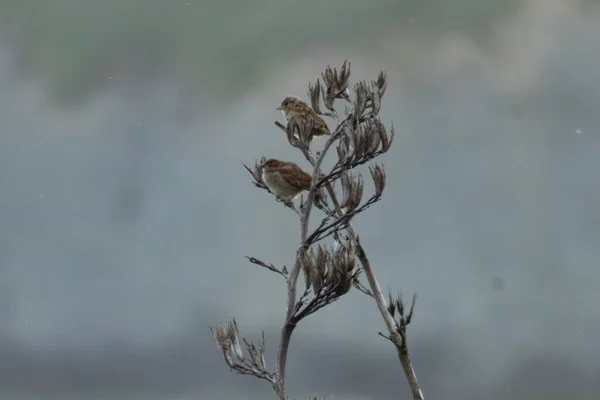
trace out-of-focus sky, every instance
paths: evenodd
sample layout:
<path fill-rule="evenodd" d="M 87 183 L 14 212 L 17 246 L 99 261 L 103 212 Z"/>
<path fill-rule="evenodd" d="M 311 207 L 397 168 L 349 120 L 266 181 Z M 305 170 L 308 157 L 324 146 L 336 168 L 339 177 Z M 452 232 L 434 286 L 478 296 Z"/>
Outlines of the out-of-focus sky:
<path fill-rule="evenodd" d="M 383 67 L 390 78 L 381 116 L 397 130 L 393 148 L 382 159 L 387 168 L 388 183 L 384 199 L 354 221 L 384 288 L 419 295 L 415 319 L 408 332 L 413 360 L 426 397 L 448 399 L 596 399 L 600 394 L 600 176 L 600 79 L 600 8 L 595 1 L 555 0 L 303 1 L 61 1 L 5 0 L 0 7 L 0 398 L 10 400 L 48 399 L 181 400 L 226 398 L 263 399 L 275 396 L 265 382 L 229 373 L 207 327 L 234 316 L 244 337 L 257 340 L 264 329 L 271 368 L 284 311 L 285 288 L 279 277 L 245 262 L 245 254 L 289 266 L 300 234 L 295 215 L 253 186 L 241 165 L 264 155 L 307 164 L 272 123 L 282 118 L 275 108 L 288 93 L 305 97 L 308 82 L 316 79 L 327 64 L 339 65 L 347 58 L 353 63 L 353 79 L 373 79 Z M 314 393 L 349 400 L 406 398 L 409 393 L 392 346 L 376 334 L 384 328 L 373 302 L 354 290 L 344 298 L 304 321 L 295 332 L 289 357 L 289 390 L 298 400 Z"/>

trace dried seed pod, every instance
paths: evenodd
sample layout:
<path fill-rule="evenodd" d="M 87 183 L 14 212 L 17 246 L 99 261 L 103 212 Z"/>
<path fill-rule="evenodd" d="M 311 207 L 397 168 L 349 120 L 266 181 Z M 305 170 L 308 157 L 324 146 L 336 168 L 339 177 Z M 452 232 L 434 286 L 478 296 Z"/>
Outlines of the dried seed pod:
<path fill-rule="evenodd" d="M 327 286 L 331 286 L 335 280 L 335 268 L 334 263 L 335 265 L 334 257 L 333 256 L 329 257 L 328 256 L 327 265 L 327 273 L 325 279 L 325 283 Z"/>
<path fill-rule="evenodd" d="M 367 120 L 362 124 L 360 136 L 361 138 L 363 152 L 365 156 L 372 156 L 378 149 L 381 142 L 379 135 L 377 131 L 376 120 Z"/>
<path fill-rule="evenodd" d="M 314 294 L 316 295 L 321 292 L 322 287 L 323 287 L 326 274 L 327 260 L 328 257 L 326 252 L 319 244 L 316 256 L 314 261 L 315 269 L 313 275 L 313 286 Z"/>
<path fill-rule="evenodd" d="M 368 141 L 368 135 L 370 135 L 368 130 L 369 122 L 361 125 L 357 131 L 354 137 L 355 141 L 355 146 L 353 156 L 354 160 L 358 160 L 367 154 L 368 146 L 369 148 Z"/>
<path fill-rule="evenodd" d="M 320 102 L 321 86 L 320 81 L 318 78 L 316 84 L 309 84 L 309 97 L 311 100 L 311 105 L 313 109 L 317 114 L 321 114 L 320 107 Z"/>
<path fill-rule="evenodd" d="M 302 254 L 301 255 L 301 260 L 300 260 L 304 273 L 306 290 L 310 287 L 313 279 L 313 274 L 314 268 L 312 260 L 315 258 L 308 254 L 307 250 L 301 250 Z"/>
<path fill-rule="evenodd" d="M 362 117 L 365 111 L 369 97 L 368 89 L 364 81 L 359 81 L 354 87 L 355 98 L 354 103 L 354 113 L 353 118 L 357 121 Z"/>
<path fill-rule="evenodd" d="M 329 259 L 328 252 L 320 245 L 319 244 L 315 262 L 315 268 L 317 272 L 317 276 L 318 275 L 322 277 L 325 276 L 326 272 L 328 257 Z"/>
<path fill-rule="evenodd" d="M 382 121 L 378 121 L 379 128 L 378 131 L 382 143 L 380 152 L 381 151 L 383 153 L 387 152 L 391 146 L 394 136 L 394 129 L 393 124 L 392 124 L 390 132 L 391 132 L 390 136 L 387 135 L 385 127 L 381 122 Z"/>
<path fill-rule="evenodd" d="M 268 369 L 267 368 L 265 353 L 266 348 L 265 343 L 264 332 L 263 330 L 262 336 L 260 342 L 259 352 L 260 356 L 260 363 L 264 370 Z"/>
<path fill-rule="evenodd" d="M 350 161 L 354 157 L 354 153 L 356 145 L 356 130 L 352 124 L 347 124 L 344 129 L 343 135 L 341 136 L 340 145 L 341 143 L 344 147 L 345 158 L 343 160 L 339 160 L 344 164 Z"/>
<path fill-rule="evenodd" d="M 344 137 L 342 137 L 339 144 L 336 147 L 337 152 L 338 156 L 338 159 L 342 164 L 345 160 L 347 155 L 346 144 L 344 141 Z"/>
<path fill-rule="evenodd" d="M 345 279 L 340 282 L 336 289 L 336 294 L 338 297 L 348 293 L 352 286 L 352 280 L 351 278 L 349 279 Z"/>
<path fill-rule="evenodd" d="M 362 199 L 363 193 L 364 181 L 361 174 L 358 174 L 356 178 L 353 183 L 351 198 L 350 204 L 348 204 L 348 211 L 351 211 L 355 209 L 359 206 Z"/>
<path fill-rule="evenodd" d="M 347 172 L 343 172 L 340 177 L 340 181 L 342 186 L 342 191 L 343 195 L 342 200 L 340 204 L 340 207 L 344 208 L 348 206 L 349 202 L 351 201 L 353 186 L 354 182 L 351 174 Z"/>
<path fill-rule="evenodd" d="M 372 155 L 378 151 L 381 145 L 381 138 L 378 132 L 373 132 L 371 133 L 373 134 L 369 135 L 370 141 L 368 148 L 367 153 Z"/>
<path fill-rule="evenodd" d="M 351 211 L 357 208 L 360 204 L 362 198 L 363 192 L 363 187 L 364 183 L 361 174 L 357 174 L 356 178 L 352 175 L 348 173 L 342 179 L 342 188 L 344 195 L 344 200 L 341 206 L 346 208 L 347 212 Z"/>
<path fill-rule="evenodd" d="M 345 247 L 340 247 L 335 255 L 335 266 L 336 272 L 335 276 L 336 294 L 340 296 L 346 293 L 350 290 L 355 273 L 355 269 L 356 263 L 354 254 L 349 252 Z"/>
<path fill-rule="evenodd" d="M 382 194 L 386 184 L 386 173 L 383 164 L 379 165 L 376 164 L 372 166 L 369 166 L 369 170 L 371 174 L 374 183 L 375 189 L 375 197 L 379 198 Z"/>
<path fill-rule="evenodd" d="M 335 93 L 337 85 L 336 79 L 337 72 L 333 70 L 330 66 L 327 66 L 325 73 L 322 74 L 323 81 L 325 86 L 325 91 L 323 91 L 323 100 L 325 107 L 331 111 L 334 111 L 333 104 L 336 97 Z"/>
<path fill-rule="evenodd" d="M 244 359 L 240 344 L 238 327 L 235 319 L 232 319 L 229 325 L 229 337 L 232 344 L 233 351 L 236 356 L 238 360 L 243 361 Z"/>
<path fill-rule="evenodd" d="M 381 99 L 384 95 L 385 94 L 388 82 L 387 81 L 387 75 L 385 70 L 381 70 L 378 76 L 376 83 L 377 87 L 378 97 Z"/>
<path fill-rule="evenodd" d="M 381 107 L 381 98 L 377 87 L 377 83 L 374 81 L 372 81 L 371 89 L 371 93 L 370 99 L 371 101 L 372 115 L 378 115 Z"/>
<path fill-rule="evenodd" d="M 351 71 L 351 63 L 346 60 L 345 60 L 341 68 L 338 78 L 338 82 L 340 89 L 342 95 L 343 92 L 343 97 L 347 99 L 348 98 L 347 89 L 349 81 L 349 79 Z"/>
<path fill-rule="evenodd" d="M 237 361 L 244 362 L 244 357 L 240 345 L 237 324 L 234 319 L 229 321 L 220 323 L 218 326 L 211 330 L 219 348 L 222 350 L 223 356 L 227 364 L 231 369 L 234 365 L 234 361 L 233 358 L 235 357 Z"/>

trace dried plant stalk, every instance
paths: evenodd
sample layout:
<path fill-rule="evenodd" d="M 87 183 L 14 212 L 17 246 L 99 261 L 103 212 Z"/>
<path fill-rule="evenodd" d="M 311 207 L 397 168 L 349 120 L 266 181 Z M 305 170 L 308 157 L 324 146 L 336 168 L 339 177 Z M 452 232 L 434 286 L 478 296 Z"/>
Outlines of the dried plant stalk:
<path fill-rule="evenodd" d="M 329 129 L 330 133 L 322 149 L 313 156 L 310 147 L 314 127 L 310 122 L 299 124 L 291 120 L 286 125 L 276 122 L 277 126 L 285 132 L 290 145 L 299 149 L 313 168 L 311 180 L 305 177 L 307 195 L 297 208 L 291 200 L 286 205 L 298 214 L 300 222 L 300 243 L 291 269 L 281 268 L 249 256 L 248 261 L 285 277 L 287 288 L 286 311 L 277 352 L 275 373 L 268 372 L 265 361 L 264 334 L 258 349 L 250 342 L 243 339 L 249 358 L 244 358 L 235 319 L 224 323 L 212 330 L 227 365 L 239 373 L 252 375 L 270 382 L 280 400 L 288 400 L 286 377 L 287 354 L 294 329 L 301 320 L 335 301 L 350 291 L 353 286 L 374 299 L 387 328 L 387 335 L 381 334 L 394 344 L 414 400 L 424 400 L 409 354 L 405 330 L 412 320 L 416 296 L 407 312 L 401 297 L 385 299 L 382 293 L 367 255 L 351 223 L 353 218 L 381 199 L 386 185 L 386 171 L 382 163 L 370 165 L 368 169 L 374 184 L 374 192 L 368 199 L 364 195 L 364 182 L 361 174 L 351 172 L 355 168 L 368 162 L 389 151 L 394 137 L 393 125 L 389 135 L 379 116 L 383 97 L 387 88 L 387 74 L 382 70 L 376 80 L 369 82 L 361 81 L 352 86 L 352 97 L 349 90 L 350 63 L 344 62 L 340 69 L 328 67 L 315 84 L 308 84 L 309 101 L 315 113 L 333 117 L 338 123 L 334 130 Z M 261 166 L 265 156 L 253 168 L 245 167 L 251 175 L 255 186 L 270 191 L 262 180 Z M 322 162 L 333 145 L 339 158 L 330 171 L 322 172 Z M 325 213 L 316 229 L 309 233 L 309 225 L 313 204 Z M 347 106 L 343 118 L 338 119 L 334 105 L 337 100 L 345 101 Z M 331 236 L 337 241 L 334 249 L 318 243 Z M 297 286 L 301 270 L 304 277 L 304 290 L 299 296 Z M 367 278 L 368 288 L 361 284 L 358 277 L 362 271 Z M 336 181 L 342 188 L 341 202 L 335 189 Z M 321 100 L 327 111 L 321 112 Z M 326 200 L 327 196 L 331 202 L 331 208 Z"/>

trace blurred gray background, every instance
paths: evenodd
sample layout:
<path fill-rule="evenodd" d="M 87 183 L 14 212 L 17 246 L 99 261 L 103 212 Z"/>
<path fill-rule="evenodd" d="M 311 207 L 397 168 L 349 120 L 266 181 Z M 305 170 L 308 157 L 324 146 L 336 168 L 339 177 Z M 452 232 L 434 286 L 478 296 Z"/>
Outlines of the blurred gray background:
<path fill-rule="evenodd" d="M 600 395 L 600 77 L 600 6 L 597 1 L 555 0 L 303 0 L 171 1 L 147 0 L 1 0 L 0 13 L 0 398 L 9 400 L 48 399 L 163 400 L 275 398 L 265 382 L 229 373 L 207 327 L 235 316 L 243 336 L 256 340 L 264 329 L 271 368 L 284 311 L 284 283 L 275 275 L 245 262 L 245 254 L 280 264 L 290 264 L 299 236 L 296 217 L 265 192 L 255 189 L 241 165 L 265 155 L 307 164 L 272 123 L 282 118 L 275 108 L 286 94 L 306 96 L 307 82 L 315 80 L 326 65 L 352 61 L 354 80 L 374 78 L 385 67 L 390 81 L 381 116 L 396 127 L 395 145 L 385 156 L 389 185 L 383 201 L 354 221 L 384 287 L 420 296 L 409 336 L 415 367 L 427 399 L 597 399 Z M 304 321 L 294 334 L 289 360 L 289 389 L 298 400 L 315 393 L 350 400 L 409 398 L 409 392 L 391 344 L 376 335 L 384 327 L 372 301 L 354 290 L 338 302 Z"/>

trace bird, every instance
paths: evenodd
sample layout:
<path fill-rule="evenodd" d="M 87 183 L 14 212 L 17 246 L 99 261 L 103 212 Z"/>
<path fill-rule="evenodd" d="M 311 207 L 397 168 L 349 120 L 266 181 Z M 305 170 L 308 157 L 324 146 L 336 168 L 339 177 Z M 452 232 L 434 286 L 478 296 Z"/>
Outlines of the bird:
<path fill-rule="evenodd" d="M 276 159 L 271 158 L 261 163 L 258 167 L 262 169 L 261 176 L 264 183 L 271 192 L 275 195 L 277 200 L 288 203 L 303 192 L 311 190 L 312 176 L 307 173 L 299 166 L 292 162 L 281 161 Z M 315 197 L 315 205 L 320 208 L 323 200 L 321 195 L 318 191 Z"/>
<path fill-rule="evenodd" d="M 278 200 L 291 200 L 304 191 L 308 191 L 311 185 L 312 177 L 304 171 L 296 163 L 277 160 L 272 158 L 263 162 L 260 166 L 262 170 L 262 179 L 265 184 Z"/>
<path fill-rule="evenodd" d="M 284 117 L 288 123 L 292 120 L 302 126 L 306 125 L 310 121 L 313 125 L 313 129 L 310 135 L 309 142 L 315 137 L 329 135 L 330 133 L 329 129 L 325 121 L 306 103 L 296 96 L 286 96 L 276 110 L 282 111 Z"/>

